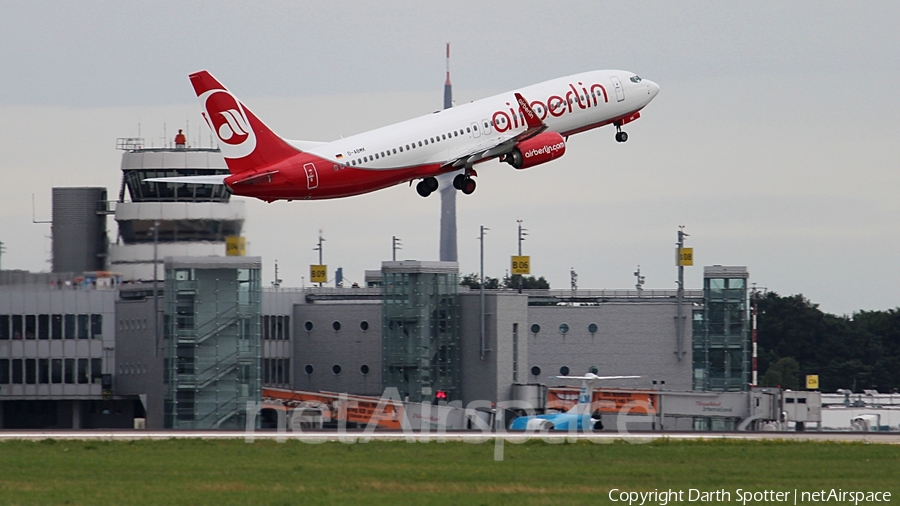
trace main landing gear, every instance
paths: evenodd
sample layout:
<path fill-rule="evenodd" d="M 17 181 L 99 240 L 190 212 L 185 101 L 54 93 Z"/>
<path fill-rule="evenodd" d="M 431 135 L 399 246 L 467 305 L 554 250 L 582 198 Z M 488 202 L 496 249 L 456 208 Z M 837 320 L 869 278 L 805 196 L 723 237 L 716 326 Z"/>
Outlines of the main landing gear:
<path fill-rule="evenodd" d="M 428 177 L 423 179 L 417 184 L 416 189 L 419 195 L 423 197 L 428 197 L 430 194 L 438 189 L 439 183 L 435 177 Z"/>
<path fill-rule="evenodd" d="M 477 186 L 475 180 L 471 178 L 471 176 L 468 172 L 463 174 L 459 174 L 454 178 L 453 183 L 453 187 L 461 191 L 465 194 L 468 195 L 472 194 Z"/>
<path fill-rule="evenodd" d="M 615 136 L 615 138 L 617 142 L 626 142 L 628 138 L 628 137 L 627 133 L 621 130 L 622 124 L 618 122 L 615 124 L 617 132 Z"/>
<path fill-rule="evenodd" d="M 470 195 L 475 191 L 476 183 L 472 177 L 477 175 L 473 169 L 469 169 L 462 173 L 457 175 L 453 181 L 453 187 L 465 194 Z M 435 177 L 426 177 L 419 182 L 416 186 L 416 190 L 419 195 L 423 197 L 427 197 L 432 193 L 438 189 L 439 183 Z"/>

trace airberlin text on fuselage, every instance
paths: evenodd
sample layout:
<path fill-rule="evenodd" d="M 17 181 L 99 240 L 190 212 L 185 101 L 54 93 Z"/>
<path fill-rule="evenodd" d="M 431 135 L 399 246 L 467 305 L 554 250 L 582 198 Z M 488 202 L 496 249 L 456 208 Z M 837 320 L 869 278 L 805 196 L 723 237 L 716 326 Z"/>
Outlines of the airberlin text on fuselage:
<path fill-rule="evenodd" d="M 588 90 L 582 82 L 578 82 L 577 85 L 569 84 L 564 96 L 556 95 L 551 95 L 544 102 L 536 100 L 531 102 L 530 106 L 542 121 L 546 119 L 548 115 L 555 117 L 560 117 L 568 113 L 572 113 L 576 104 L 579 109 L 585 109 L 598 106 L 598 97 L 596 91 L 602 92 L 603 102 L 608 103 L 608 96 L 604 87 L 599 84 L 592 84 Z M 491 118 L 497 132 L 504 132 L 511 129 L 525 126 L 525 122 L 519 119 L 524 112 L 521 107 L 516 112 L 508 101 L 506 106 L 510 106 L 508 113 L 504 111 L 496 111 Z"/>
<path fill-rule="evenodd" d="M 562 149 L 565 149 L 565 142 L 560 142 L 553 145 L 547 145 L 537 148 L 526 151 L 523 155 L 526 159 L 535 156 L 546 154 L 551 154 Z"/>

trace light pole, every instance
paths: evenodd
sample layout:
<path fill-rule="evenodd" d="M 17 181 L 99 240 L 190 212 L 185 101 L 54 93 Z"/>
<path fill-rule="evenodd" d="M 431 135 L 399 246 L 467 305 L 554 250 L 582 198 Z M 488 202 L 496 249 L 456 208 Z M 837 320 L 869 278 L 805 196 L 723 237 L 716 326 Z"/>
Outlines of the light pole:
<path fill-rule="evenodd" d="M 319 230 L 318 243 L 317 247 L 313 248 L 314 251 L 318 251 L 319 255 L 319 266 L 323 265 L 323 242 L 326 240 L 322 236 L 322 230 Z M 320 281 L 319 286 L 321 287 L 324 285 Z"/>
<path fill-rule="evenodd" d="M 396 253 L 398 249 L 402 249 L 401 245 L 402 247 L 401 239 L 395 236 L 392 236 L 392 261 L 396 262 Z"/>
<path fill-rule="evenodd" d="M 524 236 L 528 235 L 527 230 L 522 227 L 523 220 L 517 220 L 518 226 L 518 254 L 521 258 L 522 254 L 522 243 L 525 239 Z M 518 286 L 518 293 L 521 294 L 523 286 L 523 275 L 519 273 Z"/>
<path fill-rule="evenodd" d="M 682 256 L 682 251 L 684 247 L 684 238 L 690 236 L 683 231 L 685 227 L 679 225 L 677 246 L 678 262 L 677 301 L 676 335 L 677 345 L 677 357 L 680 362 L 683 357 L 683 344 L 684 338 L 683 312 L 682 305 L 684 293 L 684 268 Z"/>
<path fill-rule="evenodd" d="M 485 320 L 485 288 L 484 265 L 484 240 L 485 232 L 490 230 L 482 225 L 480 228 L 480 290 L 480 359 L 484 360 L 486 350 L 485 345 L 485 329 L 486 325 Z"/>
<path fill-rule="evenodd" d="M 159 348 L 159 337 L 158 286 L 158 231 L 160 222 L 155 219 L 153 227 L 153 276 L 154 326 L 155 343 L 154 350 L 154 356 L 158 358 Z"/>

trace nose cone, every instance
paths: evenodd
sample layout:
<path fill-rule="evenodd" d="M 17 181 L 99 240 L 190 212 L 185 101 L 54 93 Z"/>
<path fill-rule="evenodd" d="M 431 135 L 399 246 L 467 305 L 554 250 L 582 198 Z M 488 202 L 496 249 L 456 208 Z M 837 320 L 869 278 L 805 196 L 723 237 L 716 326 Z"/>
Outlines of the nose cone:
<path fill-rule="evenodd" d="M 651 96 L 651 100 L 656 97 L 659 91 L 659 85 L 652 81 L 647 80 L 645 79 L 644 81 L 647 85 Z"/>

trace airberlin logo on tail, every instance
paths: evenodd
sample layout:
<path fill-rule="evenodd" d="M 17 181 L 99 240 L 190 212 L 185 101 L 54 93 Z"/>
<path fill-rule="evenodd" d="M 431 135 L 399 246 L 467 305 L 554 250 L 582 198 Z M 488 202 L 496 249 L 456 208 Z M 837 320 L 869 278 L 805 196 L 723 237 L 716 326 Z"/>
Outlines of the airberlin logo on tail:
<path fill-rule="evenodd" d="M 231 141 L 236 138 L 238 144 L 244 140 L 242 137 L 248 136 L 250 130 L 249 126 L 240 113 L 234 108 L 229 110 L 220 112 L 221 116 L 225 118 L 225 123 L 218 126 L 217 131 L 218 135 L 222 140 L 231 144 Z"/>
<path fill-rule="evenodd" d="M 243 107 L 237 99 L 226 90 L 217 89 L 205 92 L 199 98 L 204 107 L 204 117 L 213 132 L 215 132 L 220 142 L 220 148 L 224 157 L 233 159 L 242 158 L 252 153 L 256 147 L 256 137 Z"/>

